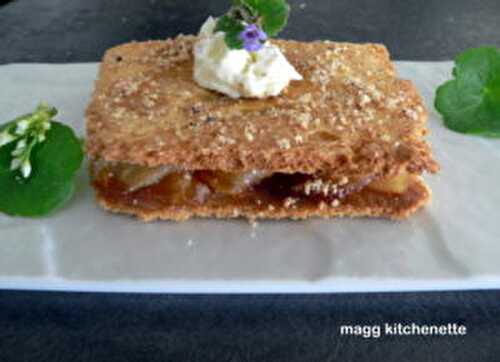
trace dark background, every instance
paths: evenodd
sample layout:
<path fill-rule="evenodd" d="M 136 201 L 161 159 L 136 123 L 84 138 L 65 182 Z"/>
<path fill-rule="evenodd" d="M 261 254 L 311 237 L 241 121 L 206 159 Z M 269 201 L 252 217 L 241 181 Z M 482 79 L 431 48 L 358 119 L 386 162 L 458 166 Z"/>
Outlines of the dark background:
<path fill-rule="evenodd" d="M 50 293 L 0 291 L 0 361 L 323 361 L 500 361 L 500 291 L 474 292 L 317 295 L 208 296 Z M 160 0 L 17 0 L 0 2 L 0 64 L 15 62 L 72 62 L 97 61 L 107 47 L 132 40 L 155 39 L 196 31 L 209 14 L 220 15 L 229 1 L 185 0 L 178 1 Z M 448 60 L 464 49 L 485 44 L 500 45 L 500 2 L 496 0 L 399 0 L 291 0 L 293 11 L 290 24 L 282 36 L 305 40 L 322 39 L 386 43 L 396 59 L 415 60 Z M 466 337 L 385 337 L 376 340 L 339 336 L 340 324 L 380 324 L 386 322 L 436 324 L 452 322 L 465 324 L 469 330 Z"/>
<path fill-rule="evenodd" d="M 78 62 L 99 60 L 106 49 L 112 46 L 133 40 L 158 39 L 173 36 L 179 33 L 195 33 L 208 15 L 217 15 L 227 10 L 230 0 L 13 0 L 0 9 L 0 63 L 17 62 Z M 282 36 L 304 40 L 327 39 L 358 42 L 381 42 L 387 45 L 396 59 L 405 60 L 451 60 L 460 51 L 483 44 L 500 45 L 500 0 L 291 0 L 292 10 L 290 21 Z"/>

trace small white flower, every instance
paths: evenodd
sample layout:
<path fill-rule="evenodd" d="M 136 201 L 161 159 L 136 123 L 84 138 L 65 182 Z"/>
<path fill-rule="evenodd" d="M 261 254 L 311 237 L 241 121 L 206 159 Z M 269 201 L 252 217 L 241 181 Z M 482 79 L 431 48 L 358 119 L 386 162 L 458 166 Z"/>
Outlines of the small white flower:
<path fill-rule="evenodd" d="M 43 122 L 42 126 L 45 131 L 48 131 L 51 127 L 51 122 L 49 121 L 47 122 Z"/>
<path fill-rule="evenodd" d="M 32 169 L 31 165 L 29 160 L 26 160 L 22 163 L 21 168 L 21 172 L 24 178 L 28 178 L 30 176 Z"/>
<path fill-rule="evenodd" d="M 47 138 L 46 132 L 51 129 L 51 120 L 58 111 L 54 108 L 49 108 L 46 104 L 41 104 L 34 113 L 20 119 L 0 133 L 0 147 L 6 144 L 17 141 L 16 147 L 11 153 L 12 159 L 10 165 L 10 170 L 14 171 L 19 170 L 22 177 L 27 178 L 32 174 L 32 166 L 30 160 L 31 149 L 38 144 L 44 142 Z M 20 175 L 15 177 L 19 179 Z"/>
<path fill-rule="evenodd" d="M 17 149 L 13 150 L 11 154 L 13 157 L 17 157 L 22 155 L 24 153 L 24 149 Z"/>
<path fill-rule="evenodd" d="M 22 138 L 24 139 L 19 140 L 16 145 L 16 149 L 22 149 L 26 148 L 26 139 Z"/>
<path fill-rule="evenodd" d="M 17 123 L 17 127 L 16 128 L 15 133 L 19 135 L 24 135 L 30 125 L 30 122 L 27 120 L 22 120 Z"/>
<path fill-rule="evenodd" d="M 26 139 L 22 139 L 17 142 L 16 147 L 12 152 L 11 155 L 15 157 L 17 157 L 21 155 L 25 152 L 26 146 Z"/>
<path fill-rule="evenodd" d="M 13 171 L 19 169 L 22 163 L 22 159 L 20 158 L 15 158 L 11 160 L 10 170 L 12 170 Z"/>
<path fill-rule="evenodd" d="M 15 140 L 16 138 L 7 132 L 5 131 L 1 133 L 0 134 L 0 147 L 1 147 Z"/>

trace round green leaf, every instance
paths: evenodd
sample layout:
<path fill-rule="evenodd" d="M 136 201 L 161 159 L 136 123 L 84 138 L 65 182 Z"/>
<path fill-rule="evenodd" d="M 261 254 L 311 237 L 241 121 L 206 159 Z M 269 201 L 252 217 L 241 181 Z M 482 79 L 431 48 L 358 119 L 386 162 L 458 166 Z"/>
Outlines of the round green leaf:
<path fill-rule="evenodd" d="M 468 50 L 457 57 L 453 73 L 454 79 L 439 87 L 436 94 L 435 107 L 442 114 L 446 127 L 458 132 L 496 137 L 500 137 L 500 51 L 492 46 Z"/>
<path fill-rule="evenodd" d="M 251 8 L 256 10 L 262 20 L 262 27 L 269 37 L 272 37 L 278 34 L 287 24 L 290 8 L 285 0 L 243 0 L 244 3 Z"/>
<path fill-rule="evenodd" d="M 221 17 L 218 19 L 215 31 L 221 31 L 225 32 L 225 42 L 228 47 L 232 49 L 243 49 L 243 42 L 240 38 L 240 33 L 244 30 L 244 26 L 239 22 L 229 16 L 226 15 Z"/>
<path fill-rule="evenodd" d="M 19 172 L 10 170 L 11 153 L 15 146 L 15 142 L 0 148 L 0 211 L 10 215 L 27 216 L 33 217 L 42 216 L 49 213 L 67 201 L 73 193 L 74 187 L 74 178 L 83 161 L 83 152 L 80 141 L 75 135 L 71 128 L 57 122 L 51 122 L 51 127 L 44 142 L 35 146 L 31 155 L 32 172 L 28 179 L 23 179 Z"/>

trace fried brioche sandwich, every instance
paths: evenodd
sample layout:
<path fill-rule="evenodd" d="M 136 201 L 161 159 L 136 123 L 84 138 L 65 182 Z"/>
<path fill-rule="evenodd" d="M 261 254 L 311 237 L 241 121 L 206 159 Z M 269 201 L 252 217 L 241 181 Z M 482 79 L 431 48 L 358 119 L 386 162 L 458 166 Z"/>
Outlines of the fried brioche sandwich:
<path fill-rule="evenodd" d="M 264 99 L 235 99 L 200 87 L 192 80 L 194 36 L 180 36 L 174 39 L 127 44 L 110 49 L 104 56 L 92 101 L 87 110 L 87 148 L 91 163 L 92 180 L 99 204 L 111 211 L 136 215 L 146 221 L 158 219 L 184 220 L 192 217 L 298 219 L 311 217 L 366 216 L 405 219 L 429 201 L 432 194 L 421 178 L 423 172 L 436 172 L 438 167 L 425 140 L 427 113 L 421 98 L 411 81 L 398 79 L 386 49 L 383 45 L 273 40 L 305 80 L 292 82 L 280 96 Z"/>

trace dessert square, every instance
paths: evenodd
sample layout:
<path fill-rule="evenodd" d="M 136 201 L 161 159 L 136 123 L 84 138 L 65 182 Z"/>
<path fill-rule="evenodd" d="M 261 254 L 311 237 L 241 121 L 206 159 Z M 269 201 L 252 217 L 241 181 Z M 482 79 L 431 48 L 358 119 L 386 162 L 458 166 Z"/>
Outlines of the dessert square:
<path fill-rule="evenodd" d="M 430 200 L 430 191 L 419 176 L 424 172 L 436 172 L 439 168 L 425 139 L 427 114 L 422 100 L 412 82 L 398 78 L 386 49 L 383 45 L 273 40 L 305 80 L 292 82 L 280 96 L 263 99 L 234 99 L 200 87 L 193 80 L 193 36 L 180 36 L 174 39 L 125 44 L 109 50 L 104 57 L 93 98 L 87 110 L 87 150 L 90 158 L 93 182 L 99 203 L 108 210 L 136 215 L 147 221 L 158 219 L 184 220 L 193 216 L 203 217 L 292 218 L 347 216 L 370 216 L 400 219 L 410 215 Z"/>

